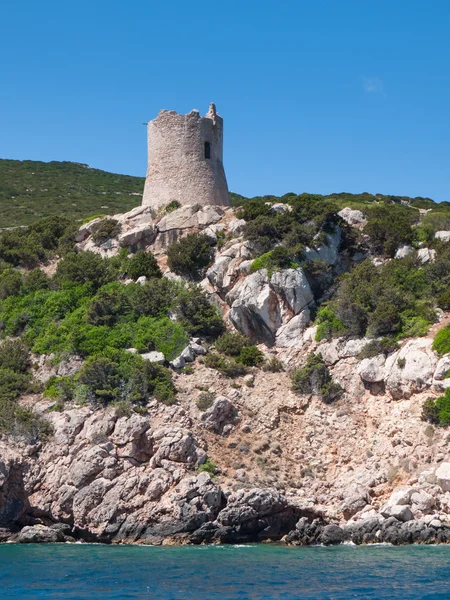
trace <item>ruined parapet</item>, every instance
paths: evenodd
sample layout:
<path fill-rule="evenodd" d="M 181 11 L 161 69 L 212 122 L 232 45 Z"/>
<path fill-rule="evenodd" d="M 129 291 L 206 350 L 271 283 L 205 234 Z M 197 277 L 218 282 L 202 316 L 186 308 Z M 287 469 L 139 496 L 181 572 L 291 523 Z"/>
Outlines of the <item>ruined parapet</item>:
<path fill-rule="evenodd" d="M 157 209 L 175 200 L 183 205 L 192 204 L 229 206 L 228 188 L 222 161 L 223 157 L 223 120 L 216 112 L 215 104 L 211 104 L 208 112 L 205 117 L 201 117 L 198 111 L 194 110 L 182 116 L 174 111 L 162 110 L 155 119 L 148 123 L 148 167 L 142 204 Z"/>

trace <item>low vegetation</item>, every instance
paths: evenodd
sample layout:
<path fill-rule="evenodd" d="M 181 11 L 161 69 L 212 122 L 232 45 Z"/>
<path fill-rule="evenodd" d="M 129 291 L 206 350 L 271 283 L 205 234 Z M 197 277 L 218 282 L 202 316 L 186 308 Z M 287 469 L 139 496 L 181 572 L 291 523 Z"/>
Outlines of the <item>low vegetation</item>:
<path fill-rule="evenodd" d="M 82 368 L 72 377 L 51 378 L 45 387 L 44 396 L 55 400 L 54 410 L 62 409 L 65 402 L 90 403 L 96 405 L 130 406 L 139 411 L 151 396 L 166 404 L 174 403 L 177 394 L 169 370 L 143 360 L 141 356 L 129 352 L 126 348 L 134 348 L 141 352 L 158 349 L 169 360 L 175 358 L 186 345 L 191 335 L 200 335 L 214 339 L 224 331 L 224 325 L 218 310 L 210 304 L 204 292 L 194 285 L 188 287 L 161 277 L 161 271 L 151 253 L 139 252 L 130 258 L 126 251 L 113 258 L 104 258 L 92 252 L 77 253 L 72 251 L 62 252 L 55 275 L 49 279 L 40 269 L 26 271 L 28 264 L 35 264 L 44 257 L 56 256 L 68 230 L 72 231 L 70 222 L 52 217 L 34 225 L 25 231 L 34 231 L 35 253 L 9 255 L 9 261 L 0 264 L 0 335 L 6 340 L 0 348 L 2 416 L 0 430 L 18 431 L 19 418 L 33 431 L 42 426 L 40 420 L 34 420 L 16 404 L 17 398 L 35 386 L 30 373 L 29 350 L 38 355 L 52 355 L 54 364 L 75 355 L 85 360 Z M 125 277 L 136 279 L 143 275 L 148 279 L 144 285 L 133 283 L 125 285 L 120 281 Z"/>
<path fill-rule="evenodd" d="M 170 245 L 167 253 L 168 263 L 171 270 L 178 275 L 184 276 L 194 280 L 201 279 L 212 258 L 210 241 L 208 237 L 204 234 L 193 233 Z"/>
<path fill-rule="evenodd" d="M 337 382 L 333 381 L 330 371 L 324 362 L 320 354 L 310 353 L 307 358 L 306 365 L 303 367 L 294 369 L 291 373 L 292 390 L 303 395 L 314 394 L 318 396 L 322 401 L 328 404 L 340 398 L 343 392 L 342 388 Z"/>
<path fill-rule="evenodd" d="M 445 427 L 450 425 L 450 388 L 447 388 L 444 395 L 437 398 L 428 398 L 424 403 L 422 410 L 422 419 L 438 426 Z"/>
<path fill-rule="evenodd" d="M 61 212 L 61 206 L 64 206 L 64 214 L 70 219 L 84 219 L 94 214 L 116 214 L 128 211 L 140 204 L 144 187 L 145 178 L 115 174 L 91 168 L 83 164 L 67 162 L 49 162 L 6 160 L 0 160 L 0 221 L 3 227 L 30 225 L 40 218 L 53 215 L 58 216 Z"/>

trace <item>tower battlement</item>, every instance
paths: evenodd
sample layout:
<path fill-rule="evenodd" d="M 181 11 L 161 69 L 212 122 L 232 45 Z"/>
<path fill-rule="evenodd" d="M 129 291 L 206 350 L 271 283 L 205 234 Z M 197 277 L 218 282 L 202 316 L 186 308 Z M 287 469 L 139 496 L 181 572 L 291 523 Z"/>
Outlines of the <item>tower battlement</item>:
<path fill-rule="evenodd" d="M 230 206 L 227 183 L 223 165 L 223 119 L 217 114 L 215 105 L 211 103 L 208 112 L 203 118 L 196 109 L 184 115 L 168 110 L 161 110 L 156 118 L 148 123 L 148 166 L 142 204 L 157 209 L 175 200 L 183 205 L 192 204 Z"/>

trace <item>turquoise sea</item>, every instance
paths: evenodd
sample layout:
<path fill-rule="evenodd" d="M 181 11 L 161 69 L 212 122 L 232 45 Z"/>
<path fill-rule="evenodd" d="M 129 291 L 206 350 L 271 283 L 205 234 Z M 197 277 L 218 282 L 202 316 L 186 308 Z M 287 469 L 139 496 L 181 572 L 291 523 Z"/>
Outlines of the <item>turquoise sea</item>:
<path fill-rule="evenodd" d="M 268 545 L 213 547 L 148 547 L 69 544 L 53 545 L 0 545 L 0 600 L 33 598 L 82 600 L 149 599 L 314 599 L 450 599 L 450 546 L 420 546 L 398 547 L 376 546 L 364 547 L 296 548 Z"/>

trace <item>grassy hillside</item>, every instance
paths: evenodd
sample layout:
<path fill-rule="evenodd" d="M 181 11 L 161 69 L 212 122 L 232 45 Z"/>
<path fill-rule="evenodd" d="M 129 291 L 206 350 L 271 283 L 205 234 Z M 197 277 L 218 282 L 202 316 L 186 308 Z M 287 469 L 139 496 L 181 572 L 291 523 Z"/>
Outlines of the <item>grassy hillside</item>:
<path fill-rule="evenodd" d="M 0 228 L 22 225 L 29 225 L 42 217 L 62 214 L 70 219 L 81 220 L 96 214 L 115 214 L 127 211 L 140 204 L 144 186 L 145 178 L 115 174 L 92 168 L 84 164 L 68 162 L 57 162 L 21 161 L 0 159 Z M 339 193 L 326 196 L 314 195 L 318 198 L 332 200 L 337 206 L 344 207 L 362 208 L 373 203 L 392 204 L 408 203 L 416 208 L 432 209 L 433 213 L 444 213 L 447 219 L 450 207 L 448 202 L 436 204 L 429 198 L 411 198 L 400 196 L 387 196 L 383 195 Z M 296 194 L 289 193 L 279 197 L 270 195 L 255 197 L 253 200 L 287 202 Z M 244 204 L 250 199 L 236 193 L 230 192 L 230 198 L 232 206 L 239 206 Z M 441 215 L 435 214 L 434 219 L 437 223 L 441 221 Z"/>
<path fill-rule="evenodd" d="M 94 214 L 113 214 L 129 210 L 140 204 L 144 185 L 144 178 L 115 174 L 91 168 L 87 165 L 68 162 L 49 162 L 6 160 L 0 160 L 0 227 L 32 224 L 40 217 L 55 215 L 61 215 L 62 209 L 66 217 L 73 219 L 83 219 Z"/>

